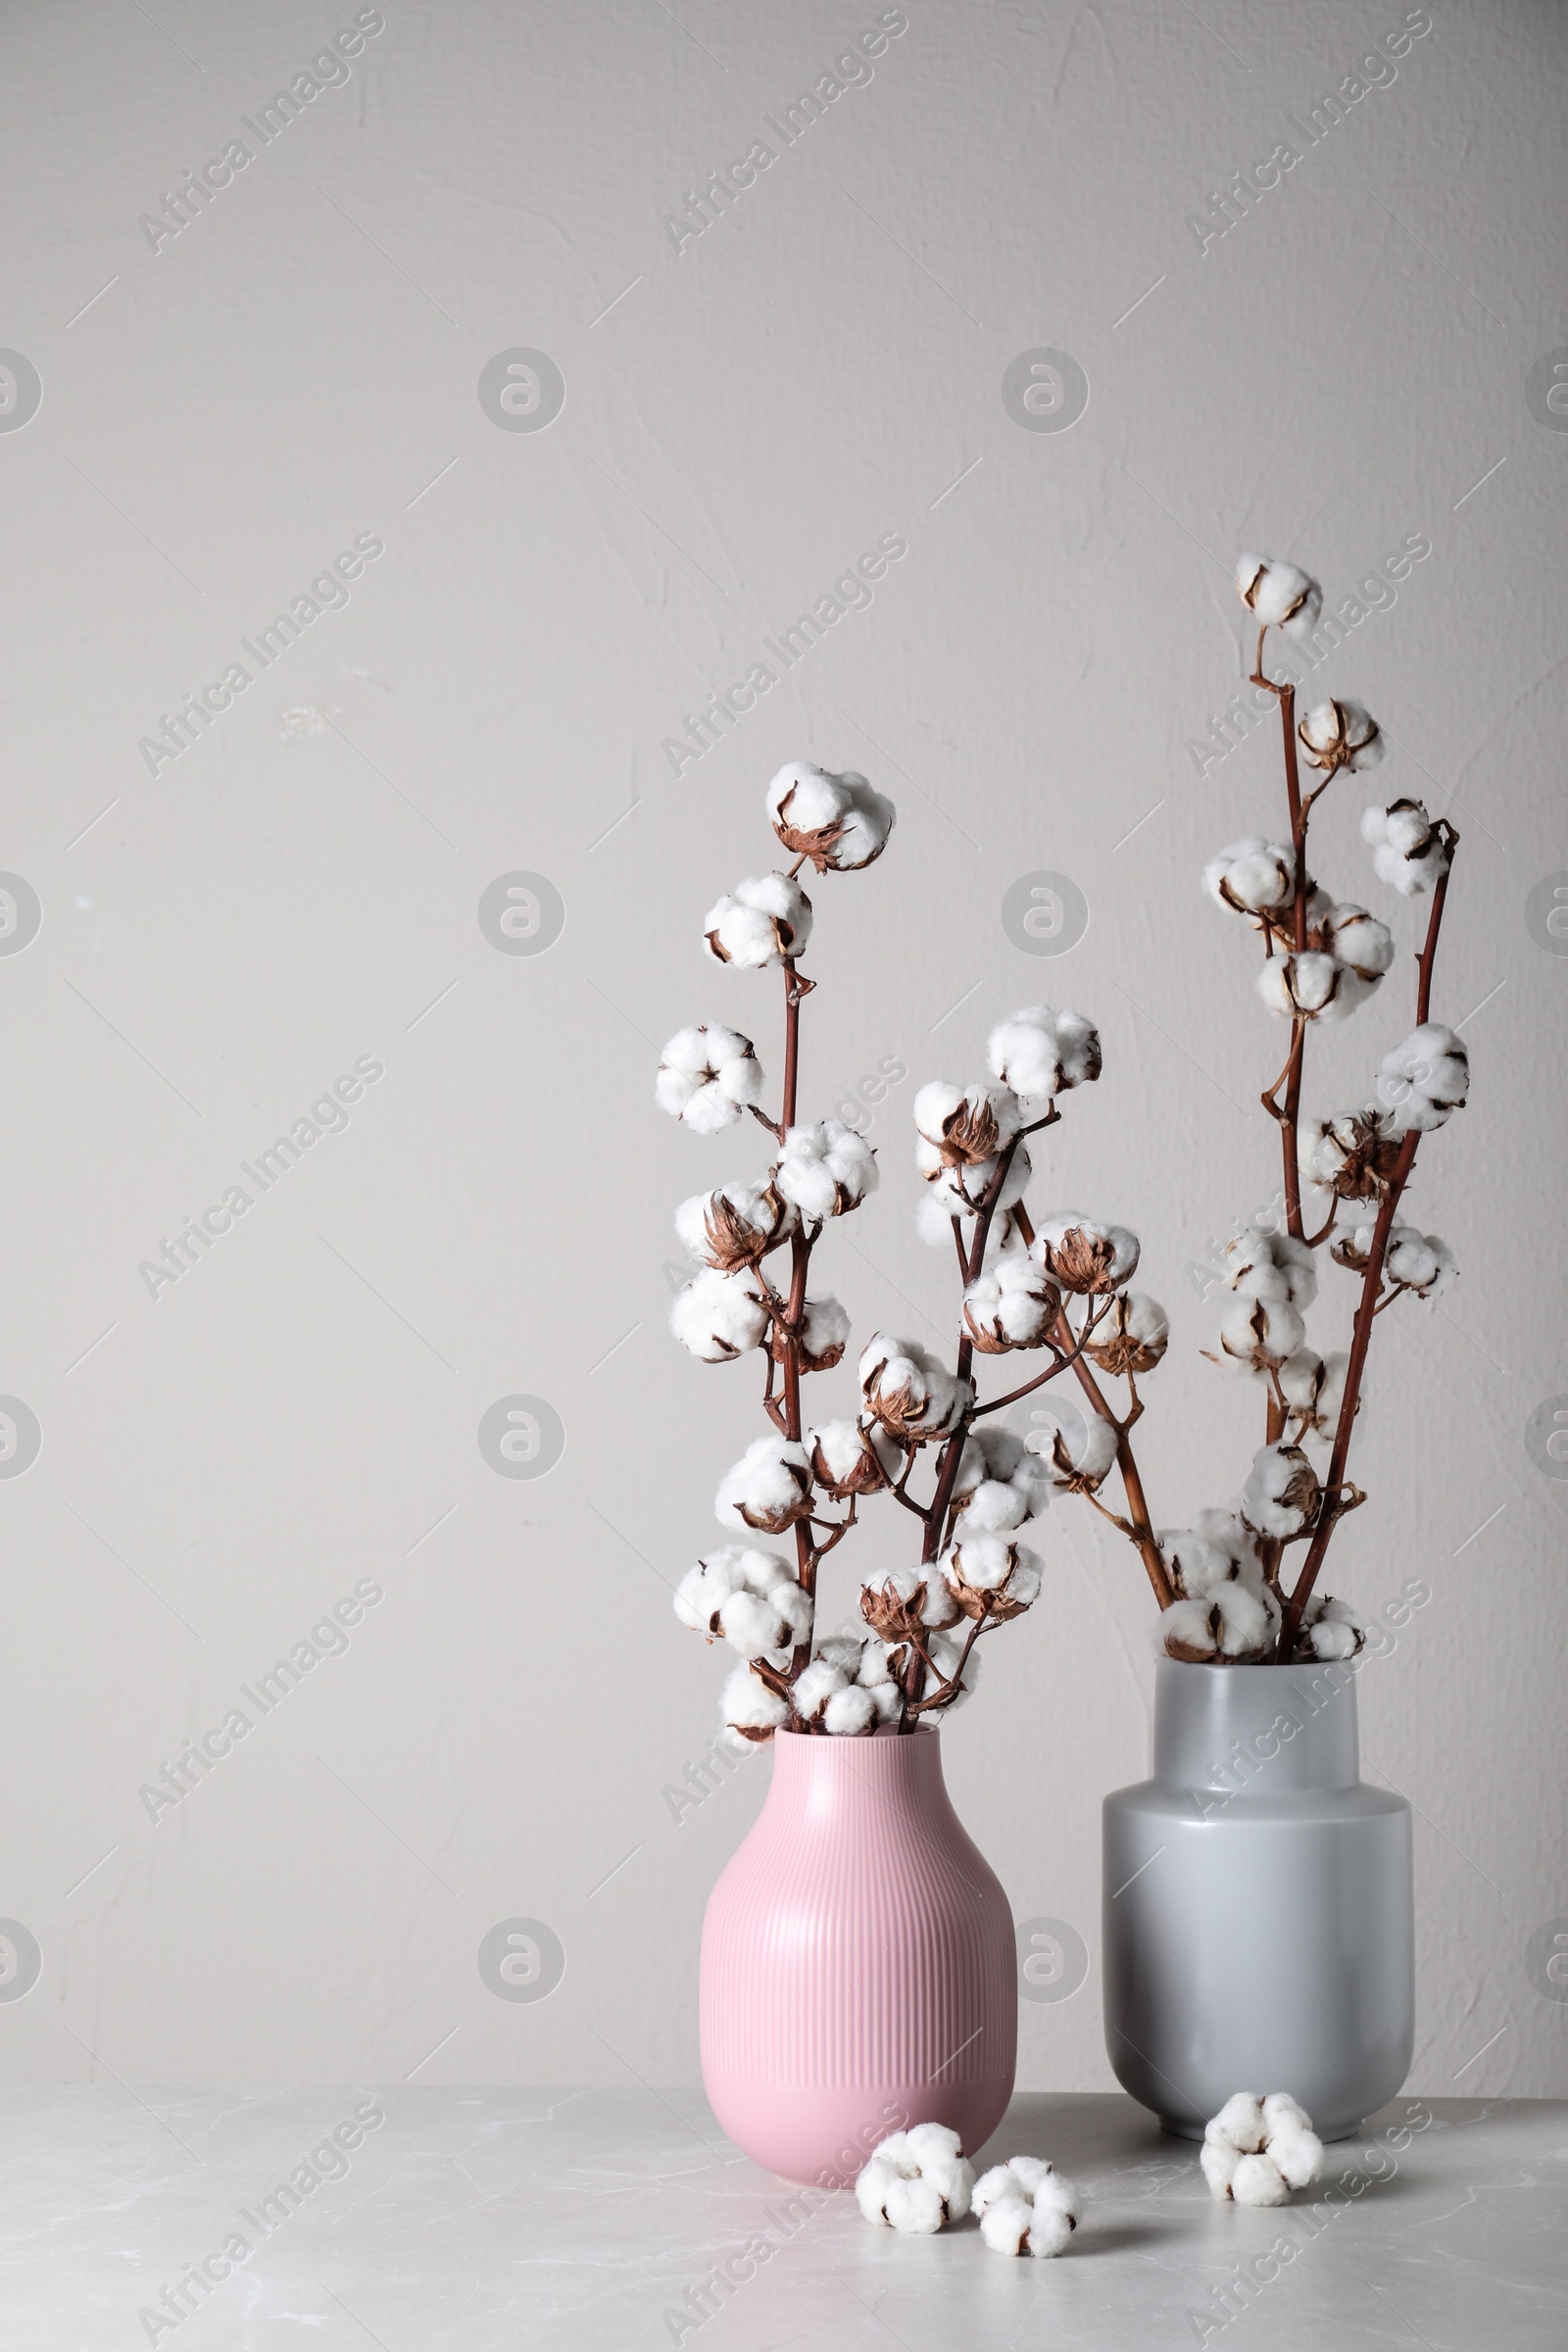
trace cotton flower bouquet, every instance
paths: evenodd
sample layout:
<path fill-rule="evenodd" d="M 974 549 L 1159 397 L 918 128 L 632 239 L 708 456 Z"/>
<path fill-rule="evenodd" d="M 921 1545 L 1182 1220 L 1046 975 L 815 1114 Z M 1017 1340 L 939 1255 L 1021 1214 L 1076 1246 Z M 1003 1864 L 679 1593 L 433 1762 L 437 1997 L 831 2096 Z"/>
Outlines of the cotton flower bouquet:
<path fill-rule="evenodd" d="M 785 1061 L 777 1115 L 763 1105 L 765 1080 L 750 1038 L 715 1023 L 680 1030 L 663 1049 L 656 1099 L 701 1136 L 753 1119 L 771 1140 L 766 1169 L 683 1201 L 675 1227 L 696 1271 L 674 1300 L 670 1327 L 694 1356 L 718 1364 L 761 1353 L 766 1430 L 719 1482 L 715 1516 L 734 1537 L 683 1576 L 674 1600 L 682 1622 L 740 1654 L 723 1693 L 726 1722 L 757 1742 L 781 1730 L 847 1737 L 913 1729 L 961 1702 L 975 1684 L 978 1639 L 1022 1614 L 1039 1594 L 1043 1564 L 1019 1534 L 1056 1494 L 1080 1494 L 1135 1546 L 1160 1609 L 1164 1648 L 1180 1659 L 1221 1662 L 1348 1656 L 1364 1639 L 1354 1611 L 1314 1590 L 1333 1528 L 1363 1496 L 1345 1475 L 1373 1318 L 1403 1296 L 1438 1298 L 1454 1277 L 1448 1250 L 1396 1218 L 1421 1137 L 1464 1102 L 1469 1073 L 1462 1042 L 1429 1017 L 1433 962 L 1456 834 L 1409 800 L 1368 809 L 1362 823 L 1378 877 L 1405 897 L 1431 894 L 1412 1033 L 1384 1058 L 1366 1106 L 1303 1126 L 1301 1097 L 1307 1031 L 1370 999 L 1393 963 L 1394 939 L 1380 919 L 1317 887 L 1306 866 L 1311 808 L 1340 772 L 1370 768 L 1383 749 L 1376 723 L 1354 703 L 1322 703 L 1296 722 L 1294 686 L 1262 673 L 1266 629 L 1309 630 L 1321 592 L 1295 567 L 1246 556 L 1236 582 L 1259 628 L 1255 682 L 1277 696 L 1283 725 L 1287 839 L 1248 836 L 1209 861 L 1204 887 L 1261 937 L 1263 1003 L 1291 1025 L 1286 1065 L 1261 1100 L 1281 1131 L 1285 1210 L 1280 1231 L 1251 1226 L 1227 1248 L 1228 1297 L 1214 1356 L 1260 1385 L 1266 1437 L 1237 1500 L 1175 1532 L 1156 1530 L 1132 1447 L 1141 1381 L 1160 1364 L 1170 1332 L 1161 1306 L 1131 1287 L 1141 1245 L 1124 1225 L 1073 1209 L 1030 1217 L 1031 1137 L 1059 1123 L 1061 1098 L 1101 1076 L 1099 1032 L 1083 1015 L 1033 1004 L 991 1030 L 984 1079 L 924 1084 L 913 1101 L 922 1236 L 956 1257 L 958 1297 L 952 1363 L 914 1341 L 875 1331 L 858 1353 L 854 1417 L 816 1416 L 804 1386 L 845 1358 L 851 1324 L 838 1298 L 812 1287 L 812 1257 L 833 1221 L 858 1210 L 879 1183 L 875 1153 L 839 1120 L 802 1121 L 798 1102 L 802 1006 L 816 985 L 803 971 L 814 911 L 799 876 L 861 872 L 888 846 L 895 809 L 862 776 L 793 761 L 772 780 L 765 806 L 789 868 L 740 882 L 709 911 L 704 944 L 717 962 L 782 976 Z M 860 1588 L 863 1635 L 817 1638 L 818 1572 L 872 1499 L 912 1518 L 908 1559 Z M 1303 1317 L 1316 1293 L 1316 1252 L 1323 1244 L 1361 1286 L 1348 1352 L 1322 1356 L 1308 1345 Z M 1081 1394 L 1040 1452 L 997 1421 L 1001 1411 L 1069 1372 Z M 983 1397 L 985 1360 L 1018 1353 L 1043 1366 Z M 1288 1550 L 1307 1545 L 1294 1582 L 1283 1573 Z M 1321 1476 L 1307 1445 L 1330 1448 Z"/>

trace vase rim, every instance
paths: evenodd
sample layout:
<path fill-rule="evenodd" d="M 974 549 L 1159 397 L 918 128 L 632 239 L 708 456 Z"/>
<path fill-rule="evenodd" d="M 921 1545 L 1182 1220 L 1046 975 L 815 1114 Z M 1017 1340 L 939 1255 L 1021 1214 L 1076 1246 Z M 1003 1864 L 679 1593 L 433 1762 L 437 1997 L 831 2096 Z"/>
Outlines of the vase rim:
<path fill-rule="evenodd" d="M 879 1724 L 869 1735 L 835 1735 L 798 1732 L 780 1728 L 773 1735 L 774 1740 L 850 1750 L 859 1747 L 867 1738 L 874 1740 L 902 1739 L 906 1740 L 940 1739 L 940 1727 L 919 1725 L 911 1733 L 900 1734 L 896 1726 Z"/>

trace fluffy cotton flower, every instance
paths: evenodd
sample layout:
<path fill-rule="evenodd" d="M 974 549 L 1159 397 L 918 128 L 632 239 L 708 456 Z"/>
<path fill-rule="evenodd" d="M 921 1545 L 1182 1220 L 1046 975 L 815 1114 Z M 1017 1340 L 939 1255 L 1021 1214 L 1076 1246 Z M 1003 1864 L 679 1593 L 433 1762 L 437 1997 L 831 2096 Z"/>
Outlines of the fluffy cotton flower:
<path fill-rule="evenodd" d="M 962 1614 L 976 1621 L 989 1616 L 1001 1622 L 1022 1613 L 1038 1595 L 1044 1571 L 1037 1554 L 998 1534 L 970 1533 L 965 1529 L 942 1556 L 940 1570 Z"/>
<path fill-rule="evenodd" d="M 784 1651 L 809 1632 L 812 1618 L 811 1601 L 797 1582 L 790 1567 L 776 1555 L 754 1546 L 729 1544 L 706 1556 L 681 1579 L 672 1599 L 679 1619 L 710 1641 L 721 1637 L 747 1656 Z"/>
<path fill-rule="evenodd" d="M 1375 766 L 1383 758 L 1384 746 L 1378 725 L 1358 702 L 1334 700 L 1314 705 L 1298 722 L 1298 733 L 1307 763 L 1331 777 L 1341 766 L 1360 773 Z"/>
<path fill-rule="evenodd" d="M 1229 1513 L 1200 1513 L 1209 1530 L 1165 1532 L 1158 1540 L 1176 1596 L 1158 1620 L 1158 1632 L 1167 1655 L 1191 1661 L 1241 1660 L 1265 1656 L 1272 1650 L 1281 1618 L 1279 1601 L 1266 1585 L 1250 1533 Z"/>
<path fill-rule="evenodd" d="M 1046 1271 L 1064 1289 L 1082 1295 L 1097 1295 L 1120 1289 L 1136 1272 L 1140 1251 L 1139 1238 L 1129 1229 L 1098 1221 L 1079 1212 L 1061 1212 L 1044 1219 L 1038 1228 L 1035 1246 Z"/>
<path fill-rule="evenodd" d="M 693 1196 L 681 1203 L 675 1212 L 675 1233 L 690 1258 L 699 1263 L 730 1274 L 754 1263 L 792 1234 L 799 1222 L 794 1205 L 783 1199 L 769 1180 L 759 1182 L 733 1181 L 709 1192 Z"/>
<path fill-rule="evenodd" d="M 759 1102 L 764 1078 L 750 1040 L 719 1023 L 681 1028 L 665 1045 L 656 1080 L 657 1104 L 704 1135 L 716 1133 L 738 1120 L 744 1108 Z"/>
<path fill-rule="evenodd" d="M 993 1159 L 1017 1131 L 1021 1117 L 1016 1097 L 1008 1087 L 977 1084 L 961 1089 L 944 1081 L 932 1081 L 921 1087 L 914 1098 L 913 1116 L 918 1132 L 948 1165 L 970 1167 Z"/>
<path fill-rule="evenodd" d="M 1237 594 L 1262 627 L 1279 626 L 1298 641 L 1309 638 L 1321 612 L 1321 588 L 1315 580 L 1291 564 L 1246 552 L 1239 558 L 1234 577 Z"/>
<path fill-rule="evenodd" d="M 986 1056 L 996 1078 L 1018 1095 L 1036 1101 L 1098 1079 L 1103 1063 L 1099 1031 L 1085 1016 L 1069 1010 L 1059 1013 L 1041 1003 L 1013 1012 L 990 1031 Z"/>
<path fill-rule="evenodd" d="M 784 874 L 777 872 L 738 882 L 733 893 L 721 897 L 705 918 L 704 929 L 708 952 L 719 961 L 756 969 L 801 956 L 811 932 L 812 905 L 798 882 Z"/>
<path fill-rule="evenodd" d="M 1375 1109 L 1363 1114 L 1344 1114 L 1301 1131 L 1298 1154 L 1302 1175 L 1344 1200 L 1366 1200 L 1379 1199 L 1393 1176 L 1399 1152 L 1399 1137 L 1388 1115 Z"/>
<path fill-rule="evenodd" d="M 976 1427 L 966 1441 L 952 1493 L 952 1502 L 963 1515 L 961 1525 L 966 1532 L 1005 1532 L 1047 1509 L 1054 1489 L 1047 1465 L 1016 1434 L 988 1419 Z"/>
<path fill-rule="evenodd" d="M 1442 1126 L 1456 1108 L 1465 1106 L 1470 1078 L 1467 1049 L 1454 1031 L 1445 1025 L 1427 1021 L 1383 1058 L 1375 1085 L 1378 1102 L 1384 1107 L 1390 1132 L 1428 1131 Z"/>
<path fill-rule="evenodd" d="M 1301 1019 L 1342 1018 L 1363 1000 L 1369 989 L 1349 964 L 1338 960 L 1334 955 L 1309 949 L 1285 953 L 1267 957 L 1256 975 L 1255 987 L 1267 1009 L 1281 1016 Z"/>
<path fill-rule="evenodd" d="M 1258 918 L 1290 902 L 1294 894 L 1295 853 L 1291 847 L 1269 842 L 1260 835 L 1249 835 L 1230 844 L 1208 860 L 1202 871 L 1202 885 L 1218 905 Z"/>
<path fill-rule="evenodd" d="M 773 778 L 766 795 L 767 814 L 782 844 L 791 854 L 808 858 L 817 872 L 860 870 L 874 860 L 886 846 L 895 822 L 894 804 L 871 788 L 863 775 L 852 770 L 838 775 L 805 760 L 786 763 Z"/>
<path fill-rule="evenodd" d="M 674 1296 L 668 1323 L 673 1334 L 698 1359 L 712 1362 L 732 1361 L 761 1344 L 768 1322 L 756 1274 L 750 1271 L 728 1273 L 710 1268 L 702 1270 Z"/>
<path fill-rule="evenodd" d="M 1229 1288 L 1242 1296 L 1273 1302 L 1284 1301 L 1302 1310 L 1311 1304 L 1316 1295 L 1316 1275 L 1313 1251 L 1302 1240 L 1250 1223 L 1227 1243 L 1222 1254 Z"/>
<path fill-rule="evenodd" d="M 947 2224 L 963 2219 L 969 2211 L 975 2178 L 956 2132 L 937 2123 L 927 2123 L 892 2134 L 877 2145 L 857 2179 L 855 2195 L 866 2221 L 910 2234 L 934 2234 Z"/>
<path fill-rule="evenodd" d="M 776 1435 L 766 1435 L 749 1446 L 745 1455 L 724 1475 L 715 1497 L 715 1514 L 720 1524 L 776 1535 L 810 1512 L 810 1470 L 804 1446 Z"/>
<path fill-rule="evenodd" d="M 1085 1351 L 1100 1368 L 1114 1375 L 1146 1372 L 1157 1366 L 1165 1353 L 1169 1337 L 1169 1323 L 1164 1309 L 1146 1294 L 1131 1292 L 1114 1297 L 1085 1347 Z"/>
<path fill-rule="evenodd" d="M 850 1333 L 850 1321 L 846 1310 L 835 1298 L 826 1297 L 805 1300 L 798 1332 L 800 1368 L 806 1372 L 817 1372 L 832 1368 L 842 1359 Z M 775 1361 L 781 1364 L 786 1361 L 786 1337 L 781 1327 L 775 1322 L 769 1345 Z"/>
<path fill-rule="evenodd" d="M 1298 1349 L 1278 1370 L 1280 1389 L 1291 1415 L 1298 1422 L 1298 1434 L 1328 1436 L 1336 1427 L 1343 1399 L 1348 1355 L 1339 1351 L 1324 1359 L 1308 1347 Z"/>
<path fill-rule="evenodd" d="M 921 1137 L 915 1145 L 915 1164 L 944 1219 L 977 1214 L 1000 1164 L 1000 1154 L 970 1165 L 955 1164 L 940 1149 Z M 1032 1171 L 1028 1149 L 1021 1141 L 1014 1144 L 995 1205 L 993 1232 L 1005 1211 L 1021 1200 Z"/>
<path fill-rule="evenodd" d="M 1324 1593 L 1313 1592 L 1306 1605 L 1297 1645 L 1298 1661 L 1343 1659 L 1356 1655 L 1364 1646 L 1367 1624 L 1352 1604 Z"/>
<path fill-rule="evenodd" d="M 1073 2182 L 1055 2173 L 1049 2161 L 1020 2155 L 988 2170 L 973 2186 L 972 2208 L 980 2219 L 981 2234 L 988 2248 L 996 2253 L 1050 2258 L 1061 2253 L 1075 2231 L 1080 2212 L 1080 2195 Z"/>
<path fill-rule="evenodd" d="M 1238 2092 L 1207 2125 L 1200 2154 L 1201 2170 L 1214 2197 L 1262 2208 L 1286 2203 L 1293 2188 L 1309 2186 L 1321 2177 L 1325 2153 L 1306 2113 L 1289 2093 L 1271 2093 L 1260 2100 L 1255 2094 Z"/>
<path fill-rule="evenodd" d="M 817 1221 L 854 1209 L 880 1182 L 874 1153 L 856 1131 L 832 1118 L 810 1126 L 796 1125 L 788 1130 L 772 1181 L 777 1192 L 807 1217 Z"/>
<path fill-rule="evenodd" d="M 1098 1488 L 1116 1460 L 1118 1434 L 1112 1422 L 1088 1408 L 1082 1412 L 1073 1411 L 1056 1427 L 1048 1447 L 1042 1446 L 1037 1457 L 1052 1485 L 1064 1492 L 1089 1493 Z"/>
<path fill-rule="evenodd" d="M 775 1730 L 786 1727 L 790 1719 L 790 1706 L 776 1691 L 760 1680 L 750 1665 L 743 1663 L 735 1668 L 725 1684 L 721 1702 L 723 1718 L 728 1727 L 749 1740 L 760 1743 L 771 1738 Z"/>
<path fill-rule="evenodd" d="M 1394 936 L 1383 923 L 1357 905 L 1345 903 L 1333 905 L 1314 928 L 1324 950 L 1355 976 L 1362 985 L 1362 995 L 1369 993 L 1390 969 L 1394 955 Z"/>
<path fill-rule="evenodd" d="M 1221 1314 L 1218 1334 L 1221 1363 L 1265 1378 L 1304 1344 L 1305 1328 L 1300 1312 L 1286 1300 L 1268 1300 L 1239 1296 Z"/>
<path fill-rule="evenodd" d="M 900 1450 L 879 1428 L 867 1432 L 853 1420 L 839 1419 L 808 1429 L 805 1438 L 813 1483 L 822 1493 L 838 1500 L 874 1492 L 896 1480 L 904 1460 Z"/>
<path fill-rule="evenodd" d="M 1247 1525 L 1260 1536 L 1288 1541 L 1305 1533 L 1316 1517 L 1321 1494 L 1316 1472 L 1301 1447 L 1288 1443 L 1264 1446 L 1257 1452 L 1245 1485 L 1240 1507 Z"/>
<path fill-rule="evenodd" d="M 964 1322 L 977 1351 L 995 1354 L 1017 1348 L 1033 1348 L 1043 1345 L 1060 1311 L 1060 1293 L 1031 1253 L 1021 1249 L 1004 1252 L 963 1292 Z"/>
<path fill-rule="evenodd" d="M 875 1333 L 858 1358 L 858 1375 L 868 1414 L 894 1439 L 906 1444 L 917 1444 L 948 1433 L 963 1401 L 953 1374 L 936 1357 L 913 1342 Z"/>
<path fill-rule="evenodd" d="M 1385 1259 L 1385 1274 L 1396 1287 L 1412 1291 L 1422 1297 L 1435 1299 L 1445 1296 L 1456 1281 L 1458 1270 L 1450 1248 L 1436 1235 L 1422 1236 L 1414 1227 L 1395 1226 Z"/>
<path fill-rule="evenodd" d="M 1406 897 L 1424 894 L 1447 871 L 1451 857 L 1450 830 L 1444 819 L 1435 824 L 1420 800 L 1400 799 L 1386 807 L 1367 807 L 1361 820 L 1361 835 L 1374 851 L 1373 867 L 1379 878 Z"/>
<path fill-rule="evenodd" d="M 909 1640 L 917 1628 L 943 1630 L 956 1623 L 960 1611 L 951 1588 L 936 1565 L 903 1565 L 892 1570 L 879 1584 L 862 1586 L 860 1611 L 870 1629 L 883 1641 L 897 1642 Z"/>

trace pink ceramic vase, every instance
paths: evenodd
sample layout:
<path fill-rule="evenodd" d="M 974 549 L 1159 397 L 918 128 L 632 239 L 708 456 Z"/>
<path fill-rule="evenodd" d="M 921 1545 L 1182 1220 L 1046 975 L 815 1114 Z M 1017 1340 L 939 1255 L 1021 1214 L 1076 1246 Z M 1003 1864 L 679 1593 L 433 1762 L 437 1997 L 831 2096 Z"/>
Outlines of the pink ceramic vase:
<path fill-rule="evenodd" d="M 716 1884 L 706 1912 L 700 1972 L 703 2080 L 717 2120 L 733 2140 L 759 2163 L 790 2180 L 839 2186 L 853 2180 L 875 2143 L 890 2131 L 934 2119 L 957 2131 L 966 2151 L 976 2151 L 1000 2122 L 1014 2082 L 1017 2009 L 1013 1926 L 1004 1890 L 955 1814 L 943 1779 L 939 1732 L 851 1739 L 777 1733 L 769 1793 L 760 1817 Z"/>

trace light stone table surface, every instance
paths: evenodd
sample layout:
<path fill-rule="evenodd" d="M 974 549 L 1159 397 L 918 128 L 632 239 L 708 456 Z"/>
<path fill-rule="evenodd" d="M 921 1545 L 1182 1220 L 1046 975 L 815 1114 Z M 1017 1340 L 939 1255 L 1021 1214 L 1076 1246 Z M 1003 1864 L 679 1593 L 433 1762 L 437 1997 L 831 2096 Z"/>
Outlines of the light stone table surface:
<path fill-rule="evenodd" d="M 936 2239 L 905 2239 L 862 2223 L 851 2196 L 794 2192 L 738 2154 L 693 2091 L 138 2090 L 92 2085 L 3 2093 L 6 2196 L 0 2275 L 0 2342 L 8 2352 L 104 2352 L 154 2342 L 191 2352 L 310 2347 L 325 2352 L 651 2351 L 672 2343 L 752 2352 L 988 2352 L 1055 2345 L 1067 2352 L 1166 2352 L 1202 2342 L 1232 2351 L 1545 2351 L 1568 2347 L 1568 2102 L 1398 2099 L 1334 2149 L 1323 2187 L 1285 2210 L 1247 2211 L 1209 2198 L 1192 2145 L 1170 2139 L 1121 2095 L 1020 2095 L 987 2153 L 1046 2153 L 1085 2190 L 1084 2218 L 1067 2255 L 1046 2262 L 991 2256 L 972 2222 Z M 176 2322 L 160 2297 L 206 2261 L 221 2274 L 235 2232 L 251 2250 Z"/>

